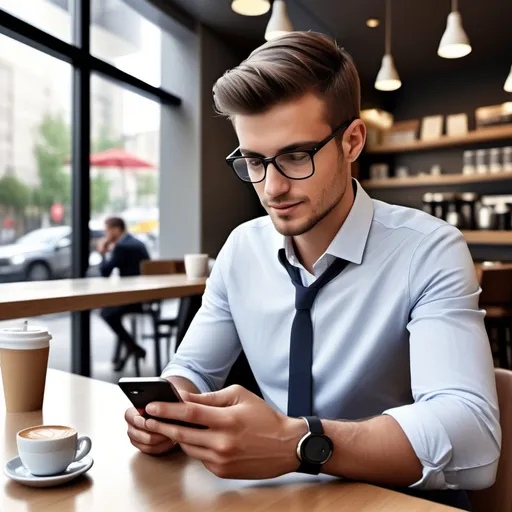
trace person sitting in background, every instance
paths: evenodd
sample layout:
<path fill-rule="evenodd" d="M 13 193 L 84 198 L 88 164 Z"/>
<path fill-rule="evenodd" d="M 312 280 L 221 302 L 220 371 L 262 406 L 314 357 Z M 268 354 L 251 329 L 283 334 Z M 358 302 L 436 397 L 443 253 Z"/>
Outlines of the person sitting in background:
<path fill-rule="evenodd" d="M 105 238 L 99 241 L 97 249 L 103 258 L 99 271 L 104 278 L 110 276 L 114 268 L 118 268 L 120 276 L 133 276 L 140 275 L 140 266 L 142 261 L 150 259 L 146 246 L 139 240 L 126 231 L 126 226 L 123 218 L 113 217 L 106 220 L 105 225 Z M 138 346 L 133 338 L 126 330 L 122 324 L 122 319 L 124 315 L 143 311 L 140 303 L 127 305 L 107 307 L 102 309 L 101 316 L 116 334 L 121 342 L 125 344 L 126 350 L 125 356 L 114 362 L 114 371 L 121 371 L 130 357 L 145 358 L 145 351 L 142 347 Z"/>

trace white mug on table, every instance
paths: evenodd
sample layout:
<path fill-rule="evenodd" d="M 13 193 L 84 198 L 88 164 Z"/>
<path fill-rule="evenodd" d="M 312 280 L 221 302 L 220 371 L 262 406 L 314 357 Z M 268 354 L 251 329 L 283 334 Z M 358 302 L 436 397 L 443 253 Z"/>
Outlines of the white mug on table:
<path fill-rule="evenodd" d="M 195 279 L 208 277 L 209 270 L 208 266 L 209 262 L 208 254 L 186 254 L 184 258 L 186 275 L 190 279 Z"/>

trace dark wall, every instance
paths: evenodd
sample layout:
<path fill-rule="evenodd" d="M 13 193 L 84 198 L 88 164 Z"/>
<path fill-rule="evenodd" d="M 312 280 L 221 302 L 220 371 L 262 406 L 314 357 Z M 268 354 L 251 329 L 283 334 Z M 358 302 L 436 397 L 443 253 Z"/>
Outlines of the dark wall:
<path fill-rule="evenodd" d="M 241 182 L 229 168 L 224 158 L 238 146 L 238 141 L 231 122 L 215 114 L 213 107 L 212 88 L 216 80 L 227 70 L 239 64 L 248 55 L 222 40 L 217 34 L 202 25 L 199 29 L 200 45 L 201 125 L 201 246 L 203 251 L 215 257 L 231 231 L 240 224 L 265 213 L 261 206 L 251 185 Z"/>

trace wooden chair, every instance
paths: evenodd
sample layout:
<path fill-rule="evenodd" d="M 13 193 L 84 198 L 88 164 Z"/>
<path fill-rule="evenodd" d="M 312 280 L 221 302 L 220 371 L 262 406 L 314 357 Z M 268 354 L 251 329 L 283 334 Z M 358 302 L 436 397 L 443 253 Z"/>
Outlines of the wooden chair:
<path fill-rule="evenodd" d="M 502 441 L 501 454 L 495 483 L 490 488 L 479 491 L 471 491 L 469 494 L 473 512 L 512 512 L 512 399 L 512 370 L 496 369 L 495 372 L 500 414 L 500 423 L 502 431 Z"/>
<path fill-rule="evenodd" d="M 502 368 L 510 368 L 510 359 L 508 353 L 508 348 L 507 337 L 512 333 L 512 264 L 497 264 L 489 266 L 482 265 L 480 269 L 480 284 L 482 291 L 480 298 L 480 307 L 486 310 L 485 324 L 491 341 L 496 341 L 498 349 L 498 355 L 499 363 Z"/>
<path fill-rule="evenodd" d="M 141 263 L 141 275 L 164 275 L 180 273 L 185 273 L 185 266 L 183 260 L 146 260 Z"/>

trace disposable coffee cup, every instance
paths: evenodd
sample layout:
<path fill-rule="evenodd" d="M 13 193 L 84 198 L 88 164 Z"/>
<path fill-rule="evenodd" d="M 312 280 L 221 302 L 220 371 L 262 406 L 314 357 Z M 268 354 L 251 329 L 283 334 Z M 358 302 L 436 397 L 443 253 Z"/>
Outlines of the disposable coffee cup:
<path fill-rule="evenodd" d="M 35 326 L 30 326 L 26 324 L 22 327 L 13 327 L 0 329 L 0 364 L 6 408 L 7 412 L 29 412 L 42 409 L 45 387 L 50 341 L 52 337 L 46 328 Z"/>
<path fill-rule="evenodd" d="M 186 254 L 184 258 L 186 275 L 190 279 L 195 279 L 208 277 L 208 254 Z"/>

